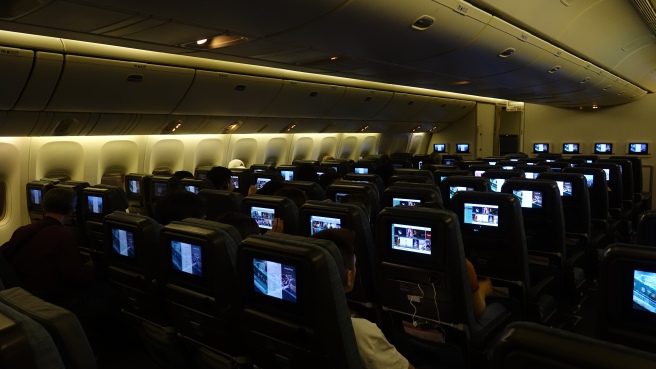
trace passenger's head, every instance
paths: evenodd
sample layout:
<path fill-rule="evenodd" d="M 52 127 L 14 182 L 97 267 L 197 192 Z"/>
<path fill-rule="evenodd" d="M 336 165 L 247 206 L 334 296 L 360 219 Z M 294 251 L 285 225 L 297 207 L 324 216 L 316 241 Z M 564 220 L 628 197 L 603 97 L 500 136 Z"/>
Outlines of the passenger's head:
<path fill-rule="evenodd" d="M 300 181 L 305 181 L 318 182 L 318 178 L 317 171 L 313 164 L 305 163 L 298 166 L 295 172 L 294 179 Z"/>
<path fill-rule="evenodd" d="M 381 178 L 386 186 L 390 185 L 388 184 L 389 180 L 394 174 L 395 169 L 394 168 L 391 163 L 387 162 L 386 162 L 378 168 L 377 173 Z"/>
<path fill-rule="evenodd" d="M 289 187 L 283 187 L 274 193 L 275 196 L 279 196 L 288 198 L 294 202 L 299 209 L 306 202 L 308 198 L 305 192 L 297 188 Z"/>
<path fill-rule="evenodd" d="M 323 175 L 319 177 L 319 181 L 318 182 L 321 187 L 325 190 L 326 190 L 329 185 L 334 183 L 342 179 L 342 175 L 331 168 L 330 170 L 326 171 Z"/>
<path fill-rule="evenodd" d="M 179 171 L 177 171 L 172 175 L 175 177 L 179 178 L 180 180 L 186 178 L 194 178 L 194 176 L 191 172 L 183 170 Z"/>
<path fill-rule="evenodd" d="M 217 220 L 218 222 L 231 225 L 237 229 L 243 239 L 247 238 L 250 235 L 260 235 L 260 230 L 259 226 L 255 220 L 251 217 L 245 214 L 236 212 L 228 212 L 220 215 Z"/>
<path fill-rule="evenodd" d="M 323 157 L 321 161 L 323 164 L 323 162 L 335 160 L 333 156 L 327 155 Z"/>
<path fill-rule="evenodd" d="M 231 181 L 232 171 L 227 168 L 219 166 L 214 166 L 207 174 L 207 179 L 211 181 L 216 189 L 221 190 L 234 191 L 234 186 Z"/>
<path fill-rule="evenodd" d="M 344 196 L 339 199 L 339 203 L 349 203 L 356 204 L 362 207 L 365 211 L 369 219 L 371 216 L 371 201 L 369 197 L 361 193 L 351 193 Z"/>
<path fill-rule="evenodd" d="M 323 239 L 331 241 L 336 245 L 340 252 L 346 275 L 346 280 L 344 286 L 345 292 L 349 292 L 354 288 L 356 270 L 355 241 L 356 237 L 354 232 L 345 228 L 331 228 L 316 233 L 311 237 L 319 239 Z"/>
<path fill-rule="evenodd" d="M 276 179 L 272 179 L 272 180 L 266 183 L 261 187 L 263 188 L 258 189 L 255 193 L 259 195 L 273 195 L 285 185 L 281 181 Z"/>
<path fill-rule="evenodd" d="M 169 193 L 163 197 L 156 204 L 153 218 L 160 224 L 165 225 L 173 221 L 179 221 L 188 218 L 204 218 L 206 214 L 206 206 L 205 199 L 201 196 L 185 190 L 178 190 Z"/>
<path fill-rule="evenodd" d="M 230 161 L 228 165 L 228 168 L 245 168 L 245 166 L 242 160 L 238 159 L 234 159 Z"/>
<path fill-rule="evenodd" d="M 73 189 L 67 188 L 54 188 L 46 192 L 43 199 L 43 207 L 44 213 L 50 213 L 65 216 L 71 215 L 75 210 L 77 203 L 77 194 Z"/>

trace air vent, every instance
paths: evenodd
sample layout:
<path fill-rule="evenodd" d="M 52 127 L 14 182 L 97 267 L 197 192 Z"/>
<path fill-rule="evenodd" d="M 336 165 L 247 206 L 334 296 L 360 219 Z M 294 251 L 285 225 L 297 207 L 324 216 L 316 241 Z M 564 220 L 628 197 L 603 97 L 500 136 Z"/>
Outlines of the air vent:
<path fill-rule="evenodd" d="M 547 72 L 552 74 L 558 72 L 561 68 L 561 66 L 556 66 L 554 67 Z"/>
<path fill-rule="evenodd" d="M 507 48 L 499 54 L 497 55 L 500 57 L 505 58 L 510 56 L 515 53 L 515 49 L 513 48 Z"/>
<path fill-rule="evenodd" d="M 80 123 L 78 119 L 72 118 L 67 118 L 59 121 L 53 130 L 52 133 L 53 136 L 63 136 L 72 135 L 79 125 Z"/>
<path fill-rule="evenodd" d="M 172 121 L 165 126 L 161 131 L 160 134 L 170 134 L 174 133 L 182 126 L 183 122 L 180 120 L 174 120 L 176 121 Z"/>
<path fill-rule="evenodd" d="M 245 91 L 246 89 L 246 85 L 237 85 L 236 87 L 235 85 L 235 90 L 238 91 Z"/>
<path fill-rule="evenodd" d="M 411 27 L 416 30 L 422 31 L 427 29 L 428 28 L 433 24 L 435 20 L 434 18 L 427 15 L 422 15 L 422 16 L 415 20 L 412 25 Z"/>
<path fill-rule="evenodd" d="M 134 75 L 128 75 L 127 80 L 129 82 L 142 82 L 143 80 L 143 75 L 132 74 Z"/>
<path fill-rule="evenodd" d="M 309 96 L 311 97 L 315 97 L 318 96 L 318 92 L 310 92 Z"/>
<path fill-rule="evenodd" d="M 230 124 L 225 127 L 224 128 L 222 132 L 224 134 L 233 133 L 240 128 L 243 124 L 243 122 L 241 121 L 236 121 Z"/>
<path fill-rule="evenodd" d="M 587 77 L 583 79 L 579 82 L 582 84 L 587 83 L 590 79 L 591 78 Z"/>

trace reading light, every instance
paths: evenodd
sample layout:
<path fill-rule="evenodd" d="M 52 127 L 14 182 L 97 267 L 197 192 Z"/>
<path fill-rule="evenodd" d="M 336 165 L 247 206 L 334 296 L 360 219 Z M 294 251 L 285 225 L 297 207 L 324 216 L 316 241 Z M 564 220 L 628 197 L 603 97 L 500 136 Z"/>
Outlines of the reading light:
<path fill-rule="evenodd" d="M 505 58 L 511 56 L 515 51 L 515 49 L 513 48 L 507 48 L 499 54 L 497 55 L 500 57 Z"/>
<path fill-rule="evenodd" d="M 215 49 L 233 45 L 249 41 L 247 37 L 238 35 L 234 35 L 227 32 L 224 34 L 215 36 L 210 38 L 204 39 L 200 39 L 196 41 L 189 42 L 178 45 L 186 48 L 205 50 L 210 49 Z"/>
<path fill-rule="evenodd" d="M 434 126 L 428 131 L 431 132 L 438 128 L 438 126 Z"/>
<path fill-rule="evenodd" d="M 296 127 L 296 123 L 291 123 L 281 130 L 281 133 L 287 133 L 294 129 Z"/>
<path fill-rule="evenodd" d="M 369 128 L 369 125 L 367 125 L 363 126 L 363 127 L 359 129 L 359 132 L 363 132 Z"/>
<path fill-rule="evenodd" d="M 416 127 L 412 129 L 412 132 L 415 132 L 421 128 L 421 125 L 420 125 L 416 126 Z"/>
<path fill-rule="evenodd" d="M 176 121 L 172 121 L 165 126 L 161 131 L 160 134 L 171 134 L 173 133 L 181 127 L 183 123 L 181 120 L 174 120 Z"/>
<path fill-rule="evenodd" d="M 197 45 L 201 45 L 205 44 L 208 40 L 209 39 L 199 39 L 201 40 L 197 40 L 196 43 Z"/>
<path fill-rule="evenodd" d="M 236 121 L 228 125 L 224 128 L 222 133 L 224 134 L 236 132 L 235 131 L 238 129 L 243 125 L 243 122 L 241 121 Z"/>

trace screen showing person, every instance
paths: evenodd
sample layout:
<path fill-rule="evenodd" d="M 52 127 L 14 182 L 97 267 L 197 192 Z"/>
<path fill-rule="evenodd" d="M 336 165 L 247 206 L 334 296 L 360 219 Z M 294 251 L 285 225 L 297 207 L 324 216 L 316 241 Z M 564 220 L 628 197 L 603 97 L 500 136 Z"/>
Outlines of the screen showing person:
<path fill-rule="evenodd" d="M 171 240 L 171 255 L 173 268 L 178 271 L 197 276 L 202 276 L 202 269 L 201 246 L 195 245 L 179 241 Z"/>
<path fill-rule="evenodd" d="M 578 143 L 564 143 L 563 146 L 563 151 L 564 153 L 573 154 L 578 154 L 579 152 L 579 147 Z"/>
<path fill-rule="evenodd" d="M 498 205 L 491 205 L 468 203 L 464 203 L 464 223 L 467 224 L 487 226 L 494 227 L 498 227 L 499 220 L 498 209 Z"/>
<path fill-rule="evenodd" d="M 311 235 L 326 229 L 337 228 L 341 228 L 341 219 L 337 218 L 328 217 L 312 215 L 310 217 L 311 231 Z"/>
<path fill-rule="evenodd" d="M 521 207 L 526 208 L 542 208 L 542 192 L 538 191 L 518 190 L 513 190 L 513 194 L 519 198 L 520 200 Z"/>
<path fill-rule="evenodd" d="M 268 229 L 272 229 L 273 223 L 275 216 L 275 210 L 271 208 L 257 207 L 251 207 L 251 216 L 256 222 L 260 228 Z"/>
<path fill-rule="evenodd" d="M 651 272 L 638 270 L 634 270 L 633 297 L 633 308 L 642 311 L 648 311 L 652 313 L 656 313 L 656 272 Z"/>
<path fill-rule="evenodd" d="M 446 144 L 434 144 L 434 151 L 440 153 L 445 153 L 446 151 Z"/>
<path fill-rule="evenodd" d="M 502 187 L 506 180 L 507 179 L 497 178 L 490 178 L 490 187 L 493 192 L 501 192 Z"/>
<path fill-rule="evenodd" d="M 560 192 L 561 196 L 572 196 L 573 192 L 573 186 L 571 182 L 560 181 L 556 181 L 557 184 Z"/>
<path fill-rule="evenodd" d="M 285 181 L 292 181 L 294 178 L 294 171 L 292 170 L 282 170 L 281 173 L 282 176 Z"/>
<path fill-rule="evenodd" d="M 140 182 L 139 180 L 131 179 L 128 182 L 128 191 L 132 194 L 133 194 L 137 195 L 141 193 Z"/>
<path fill-rule="evenodd" d="M 420 206 L 421 204 L 421 200 L 417 199 L 399 198 L 393 198 L 392 201 L 392 206 Z"/>
<path fill-rule="evenodd" d="M 456 145 L 456 152 L 459 153 L 468 153 L 469 151 L 469 144 L 465 143 L 460 143 Z"/>
<path fill-rule="evenodd" d="M 32 205 L 41 205 L 42 203 L 42 190 L 40 189 L 30 189 L 30 200 Z"/>
<path fill-rule="evenodd" d="M 268 296 L 295 303 L 297 301 L 296 280 L 296 267 L 262 259 L 253 258 L 253 282 L 255 292 Z"/>
<path fill-rule="evenodd" d="M 587 182 L 588 187 L 592 187 L 594 183 L 594 175 L 592 174 L 584 174 L 585 177 Z"/>
<path fill-rule="evenodd" d="M 131 258 L 135 258 L 134 237 L 133 232 L 120 229 L 116 228 L 112 228 L 112 247 L 114 252 L 120 255 L 125 256 Z"/>
<path fill-rule="evenodd" d="M 231 180 L 232 185 L 237 189 L 239 188 L 239 178 L 240 177 L 232 175 L 230 180 Z"/>
<path fill-rule="evenodd" d="M 431 228 L 409 225 L 393 223 L 391 226 L 392 228 L 392 249 L 430 255 L 431 253 Z"/>
<path fill-rule="evenodd" d="M 200 189 L 198 186 L 192 185 L 185 185 L 185 190 L 192 193 L 198 194 L 198 193 Z"/>
<path fill-rule="evenodd" d="M 101 196 L 97 196 L 89 195 L 87 197 L 88 211 L 94 214 L 102 214 L 103 210 L 103 200 Z"/>
<path fill-rule="evenodd" d="M 612 144 L 608 143 L 596 143 L 595 146 L 595 153 L 612 153 Z"/>
<path fill-rule="evenodd" d="M 368 174 L 368 168 L 360 167 L 355 167 L 354 169 L 356 174 Z"/>
<path fill-rule="evenodd" d="M 646 143 L 630 143 L 629 146 L 629 153 L 634 154 L 644 154 L 648 153 L 648 144 Z"/>
<path fill-rule="evenodd" d="M 450 186 L 449 197 L 449 198 L 453 198 L 454 194 L 460 191 L 474 191 L 474 188 L 470 187 L 458 186 Z"/>
<path fill-rule="evenodd" d="M 264 185 L 270 181 L 272 180 L 269 178 L 265 178 L 259 177 L 261 178 L 257 178 L 256 183 L 256 187 L 257 189 L 261 189 Z"/>
<path fill-rule="evenodd" d="M 155 194 L 156 197 L 160 197 L 164 196 L 167 190 L 168 186 L 166 182 L 155 182 L 153 186 L 154 186 L 154 190 Z"/>
<path fill-rule="evenodd" d="M 537 153 L 548 153 L 549 151 L 549 144 L 545 143 L 535 143 L 534 146 L 534 152 Z"/>

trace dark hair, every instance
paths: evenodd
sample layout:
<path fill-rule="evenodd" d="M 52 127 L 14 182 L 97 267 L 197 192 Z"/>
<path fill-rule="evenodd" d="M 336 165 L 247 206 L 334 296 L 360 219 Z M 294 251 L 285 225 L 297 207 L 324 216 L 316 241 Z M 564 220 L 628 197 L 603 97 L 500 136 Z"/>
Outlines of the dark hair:
<path fill-rule="evenodd" d="M 275 196 L 279 196 L 288 198 L 294 202 L 299 209 L 306 202 L 308 198 L 306 193 L 298 188 L 288 187 L 283 187 L 274 193 Z"/>
<path fill-rule="evenodd" d="M 259 226 L 255 220 L 251 217 L 245 214 L 236 212 L 228 212 L 220 215 L 217 219 L 218 222 L 226 224 L 231 225 L 237 229 L 243 239 L 247 238 L 250 235 L 260 235 L 260 230 Z"/>
<path fill-rule="evenodd" d="M 371 218 L 371 202 L 369 197 L 361 193 L 351 193 L 344 196 L 338 201 L 341 203 L 350 203 L 360 205 L 366 212 L 368 217 Z"/>
<path fill-rule="evenodd" d="M 387 162 L 386 162 L 378 168 L 377 173 L 381 178 L 386 186 L 388 186 L 389 179 L 394 175 L 395 170 L 391 163 Z"/>
<path fill-rule="evenodd" d="M 294 180 L 303 181 L 318 182 L 318 178 L 317 171 L 313 164 L 305 163 L 298 166 L 295 171 L 294 176 Z"/>
<path fill-rule="evenodd" d="M 178 179 L 190 178 L 194 178 L 194 176 L 191 172 L 183 170 L 179 171 L 177 171 L 172 175 L 175 177 L 180 178 Z"/>
<path fill-rule="evenodd" d="M 227 168 L 219 166 L 214 166 L 207 174 L 207 179 L 211 181 L 216 189 L 223 190 L 228 189 L 232 174 L 231 170 Z"/>
<path fill-rule="evenodd" d="M 53 213 L 61 215 L 69 215 L 75 210 L 77 203 L 77 194 L 73 189 L 67 188 L 54 188 L 46 192 L 43 199 L 43 209 L 45 213 Z"/>
<path fill-rule="evenodd" d="M 356 236 L 354 232 L 345 228 L 329 228 L 313 234 L 312 238 L 323 239 L 331 241 L 336 245 L 340 252 L 345 269 L 352 269 L 355 265 L 355 242 Z"/>
<path fill-rule="evenodd" d="M 196 218 L 204 218 L 206 214 L 206 206 L 205 199 L 201 196 L 185 190 L 177 190 L 167 194 L 159 201 L 156 204 L 153 218 L 159 223 L 165 225 L 173 221 L 179 221 L 189 217 Z"/>
<path fill-rule="evenodd" d="M 272 179 L 272 180 L 264 184 L 260 189 L 256 191 L 256 194 L 261 195 L 273 195 L 285 185 L 280 180 L 276 179 Z"/>
<path fill-rule="evenodd" d="M 342 179 L 343 176 L 339 173 L 334 170 L 335 169 L 330 168 L 330 169 L 326 171 L 323 175 L 319 177 L 318 183 L 324 190 L 325 191 L 329 185 L 333 183 L 338 180 Z"/>

